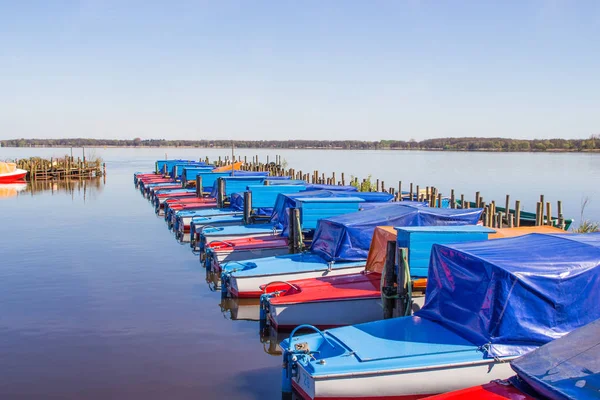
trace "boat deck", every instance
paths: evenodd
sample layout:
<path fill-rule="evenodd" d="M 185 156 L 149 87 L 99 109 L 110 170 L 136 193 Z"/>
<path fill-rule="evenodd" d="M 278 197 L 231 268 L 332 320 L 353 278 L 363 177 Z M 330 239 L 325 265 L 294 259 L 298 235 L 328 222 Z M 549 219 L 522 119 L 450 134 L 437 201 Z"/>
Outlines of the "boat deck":
<path fill-rule="evenodd" d="M 403 317 L 332 329 L 324 332 L 333 346 L 319 339 L 319 352 L 314 359 L 303 358 L 301 362 L 304 368 L 314 377 L 345 374 L 406 370 L 452 364 L 459 364 L 483 362 L 491 362 L 495 359 L 488 359 L 479 347 L 437 323 L 417 317 Z M 294 343 L 306 341 L 307 337 L 294 338 Z M 281 346 L 289 347 L 287 340 Z M 308 335 L 316 339 L 318 335 Z M 322 358 L 326 362 L 321 364 Z"/>

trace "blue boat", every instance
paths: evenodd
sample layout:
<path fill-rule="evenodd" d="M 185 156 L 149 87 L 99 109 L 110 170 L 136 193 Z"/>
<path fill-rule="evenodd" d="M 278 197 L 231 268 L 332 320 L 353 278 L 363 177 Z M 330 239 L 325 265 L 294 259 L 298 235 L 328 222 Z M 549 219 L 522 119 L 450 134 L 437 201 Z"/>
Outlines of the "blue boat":
<path fill-rule="evenodd" d="M 273 206 L 278 195 L 284 193 L 296 193 L 304 190 L 305 184 L 295 184 L 261 185 L 248 185 L 245 190 L 251 192 L 251 202 L 250 206 L 252 220 L 256 217 L 264 217 L 265 221 L 269 218 L 272 212 Z M 193 238 L 192 245 L 194 247 L 196 240 L 196 229 L 204 225 L 206 221 L 202 219 L 194 220 L 195 216 L 207 216 L 205 215 L 196 215 L 195 212 L 204 213 L 205 210 L 183 210 L 175 214 L 174 229 L 178 231 L 182 234 L 189 231 Z M 240 193 L 234 193 L 230 195 L 230 205 L 227 209 L 229 213 L 236 214 L 243 213 L 244 207 L 244 192 Z M 278 182 L 290 182 L 288 180 Z"/>
<path fill-rule="evenodd" d="M 235 297 L 259 297 L 262 293 L 261 286 L 274 281 L 284 281 L 350 274 L 364 270 L 375 227 L 382 225 L 416 226 L 423 225 L 473 225 L 478 222 L 482 209 L 458 210 L 431 208 L 396 202 L 370 210 L 344 214 L 319 220 L 309 253 L 247 260 L 241 262 L 227 263 L 223 266 L 222 287 Z M 304 262 L 302 257 L 308 257 L 309 261 Z"/>
<path fill-rule="evenodd" d="M 600 233 L 592 234 L 553 235 L 533 234 L 515 238 L 447 245 L 434 245 L 432 249 L 425 305 L 416 315 L 339 328 L 298 337 L 295 330 L 282 344 L 284 351 L 283 392 L 289 392 L 293 389 L 302 398 L 401 398 L 405 396 L 423 396 L 483 384 L 495 379 L 505 379 L 513 375 L 508 362 L 600 317 Z"/>

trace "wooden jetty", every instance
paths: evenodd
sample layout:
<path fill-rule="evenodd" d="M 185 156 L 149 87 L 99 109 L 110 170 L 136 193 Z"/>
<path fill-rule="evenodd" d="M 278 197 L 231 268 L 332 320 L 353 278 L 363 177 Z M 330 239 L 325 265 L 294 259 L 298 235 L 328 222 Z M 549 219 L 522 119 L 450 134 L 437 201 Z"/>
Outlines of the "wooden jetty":
<path fill-rule="evenodd" d="M 72 156 L 67 156 L 60 158 L 54 158 L 46 159 L 35 157 L 24 159 L 16 160 L 17 167 L 28 172 L 26 179 L 30 181 L 47 180 L 81 179 L 96 178 L 105 176 L 106 172 L 106 164 L 99 158 L 89 159 L 77 157 L 76 159 Z"/>

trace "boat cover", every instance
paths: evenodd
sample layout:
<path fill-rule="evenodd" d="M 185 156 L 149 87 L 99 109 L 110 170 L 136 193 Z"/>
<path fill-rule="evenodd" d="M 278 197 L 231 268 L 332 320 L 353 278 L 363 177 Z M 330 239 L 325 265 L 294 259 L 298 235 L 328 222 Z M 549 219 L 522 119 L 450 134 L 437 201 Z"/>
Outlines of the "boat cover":
<path fill-rule="evenodd" d="M 317 190 L 307 191 L 309 190 L 291 194 L 280 194 L 277 198 L 271 218 L 271 222 L 275 224 L 278 228 L 282 229 L 288 227 L 288 209 L 296 206 L 295 199 L 298 198 L 314 198 L 341 197 L 357 197 L 362 199 L 366 202 L 361 204 L 361 209 L 365 203 L 382 202 L 389 202 L 393 199 L 392 195 L 386 193 L 370 192 L 343 191 L 321 190 Z"/>
<path fill-rule="evenodd" d="M 482 209 L 452 209 L 432 208 L 398 202 L 394 202 L 378 208 L 321 219 L 318 224 L 311 247 L 311 251 L 329 261 L 351 261 L 367 259 L 369 249 L 375 228 L 379 226 L 433 226 L 456 225 L 475 225 L 480 217 Z"/>
<path fill-rule="evenodd" d="M 416 315 L 438 322 L 486 349 L 488 356 L 518 356 L 530 351 L 600 317 L 600 233 L 584 234 L 530 234 L 521 237 L 447 245 L 433 244 L 431 255 L 425 305 Z"/>
<path fill-rule="evenodd" d="M 575 399 L 579 400 L 596 399 L 600 398 L 600 319 L 577 329 L 563 337 L 551 342 L 528 354 L 512 362 L 511 366 L 517 373 L 519 378 L 524 381 L 539 394 L 552 400 Z"/>
<path fill-rule="evenodd" d="M 373 272 L 382 273 L 386 262 L 387 244 L 390 241 L 396 242 L 397 238 L 397 231 L 391 226 L 379 226 L 375 228 L 370 246 L 365 269 L 368 271 Z"/>
<path fill-rule="evenodd" d="M 10 173 L 15 172 L 17 168 L 15 163 L 1 162 L 0 163 L 0 174 L 6 174 Z"/>

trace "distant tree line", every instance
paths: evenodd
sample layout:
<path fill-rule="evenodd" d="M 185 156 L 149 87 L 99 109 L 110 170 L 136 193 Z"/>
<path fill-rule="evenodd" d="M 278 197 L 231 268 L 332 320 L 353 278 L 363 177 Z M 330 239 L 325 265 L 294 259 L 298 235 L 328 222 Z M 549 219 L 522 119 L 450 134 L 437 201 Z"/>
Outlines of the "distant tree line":
<path fill-rule="evenodd" d="M 341 140 L 337 141 L 319 140 L 254 141 L 248 140 L 181 140 L 147 139 L 136 138 L 131 140 L 109 139 L 89 139 L 85 138 L 63 139 L 13 139 L 0 141 L 3 147 L 142 147 L 184 147 L 213 148 L 230 148 L 233 143 L 236 148 L 307 149 L 337 149 L 364 150 L 375 149 L 422 150 L 472 151 L 528 152 L 533 151 L 600 151 L 600 135 L 593 135 L 586 139 L 557 139 L 529 140 L 498 138 L 444 138 L 416 141 L 412 139 L 408 141 L 389 140 L 367 141 Z"/>

